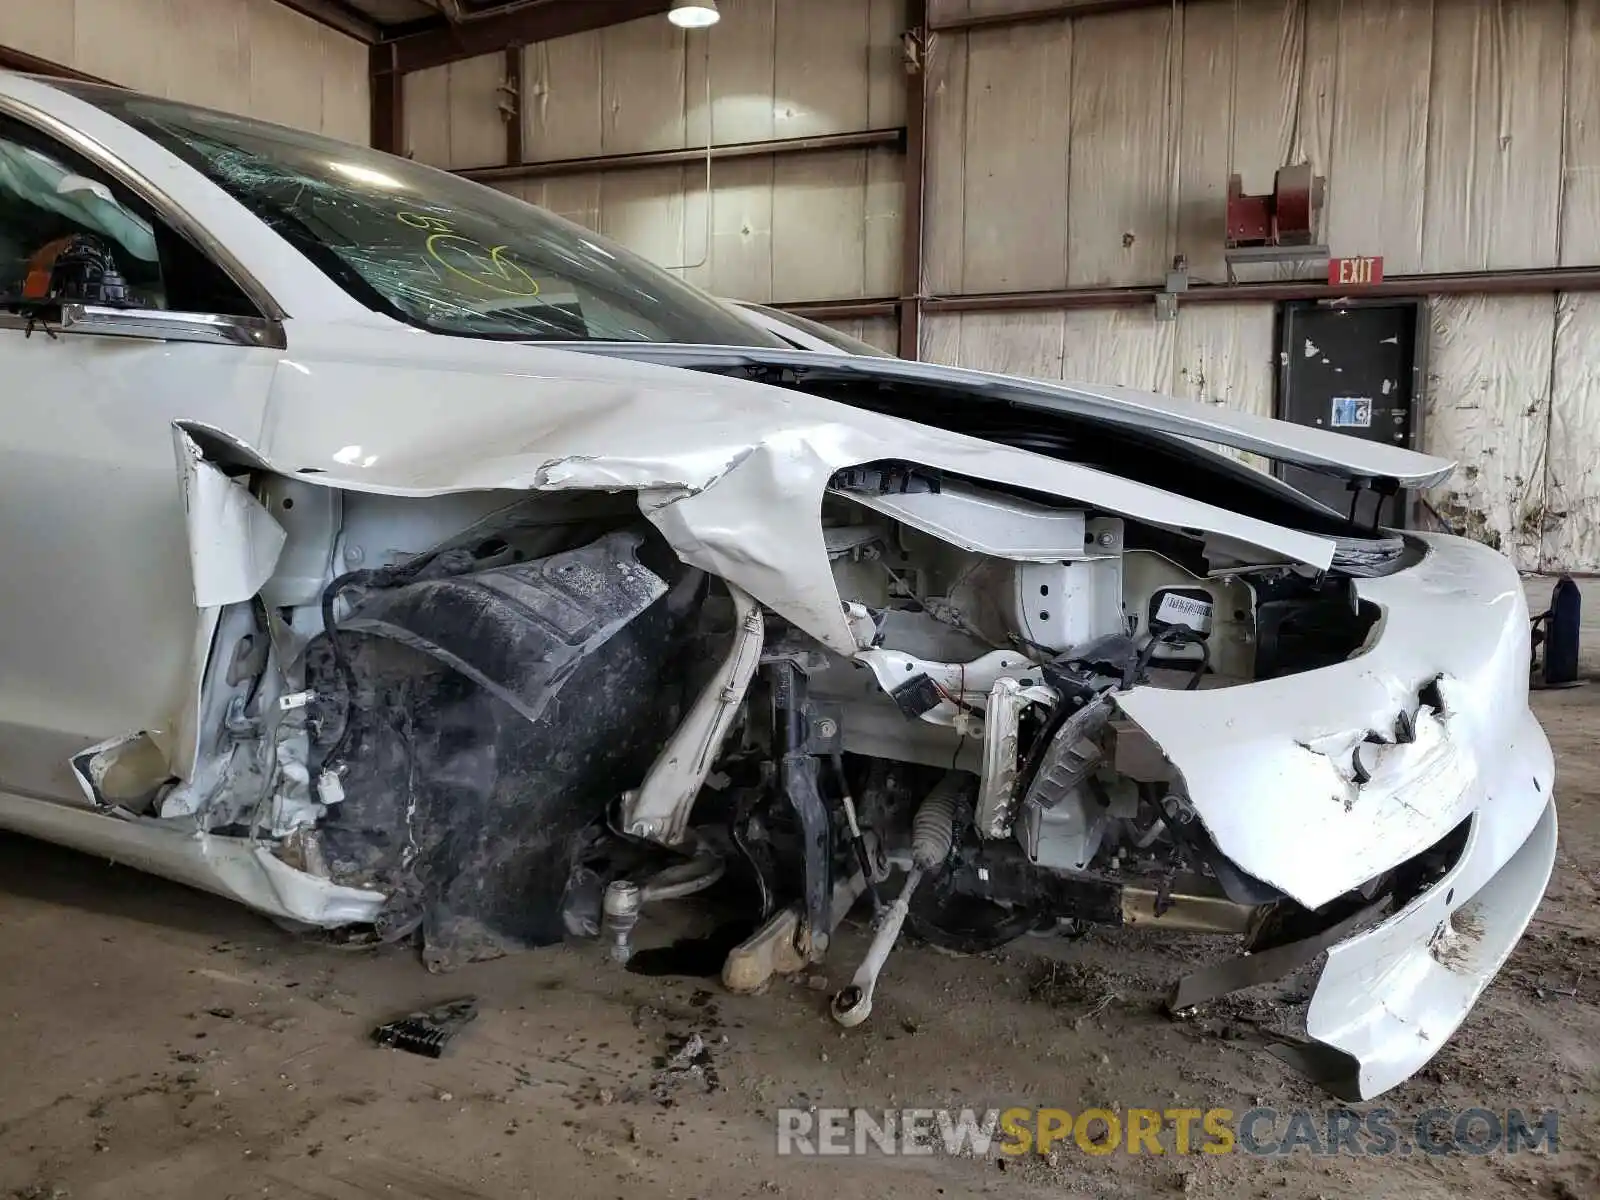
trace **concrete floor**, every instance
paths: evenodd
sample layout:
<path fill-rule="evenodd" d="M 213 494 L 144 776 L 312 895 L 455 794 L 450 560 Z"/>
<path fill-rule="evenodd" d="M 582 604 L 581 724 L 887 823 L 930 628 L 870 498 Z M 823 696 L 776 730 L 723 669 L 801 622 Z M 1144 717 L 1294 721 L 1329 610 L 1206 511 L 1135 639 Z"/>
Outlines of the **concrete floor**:
<path fill-rule="evenodd" d="M 1121 931 L 1058 944 L 1047 961 L 1032 942 L 998 957 L 958 960 L 912 946 L 892 960 L 870 1025 L 845 1036 L 826 1019 L 826 989 L 785 981 L 760 998 L 731 998 L 700 982 L 624 975 L 588 950 L 553 949 L 430 977 L 405 950 L 353 951 L 294 937 L 234 906 L 26 839 L 0 837 L 0 1196 L 84 1200 L 224 1200 L 248 1197 L 421 1200 L 545 1197 L 794 1197 L 808 1200 L 931 1195 L 1408 1197 L 1587 1197 L 1600 1195 L 1600 684 L 1535 697 L 1557 752 L 1562 832 L 1555 882 L 1527 938 L 1462 1030 L 1424 1072 L 1381 1101 L 1404 1115 L 1435 1107 L 1561 1109 L 1559 1154 L 1444 1158 L 1090 1158 L 1072 1149 L 1052 1161 L 949 1157 L 807 1161 L 776 1157 L 773 1109 L 786 1104 L 1152 1106 L 1325 1108 L 1328 1100 L 1263 1050 L 1270 1011 L 1251 1001 L 1226 1002 L 1181 1023 L 1159 1015 L 1158 998 L 1175 965 L 1167 946 Z M 470 991 L 482 998 L 483 1015 L 438 1062 L 374 1048 L 367 1037 L 375 1022 Z M 690 1030 L 710 1044 L 716 1086 L 694 1080 L 662 1090 L 653 1061 Z M 860 952 L 855 932 L 839 962 Z"/>

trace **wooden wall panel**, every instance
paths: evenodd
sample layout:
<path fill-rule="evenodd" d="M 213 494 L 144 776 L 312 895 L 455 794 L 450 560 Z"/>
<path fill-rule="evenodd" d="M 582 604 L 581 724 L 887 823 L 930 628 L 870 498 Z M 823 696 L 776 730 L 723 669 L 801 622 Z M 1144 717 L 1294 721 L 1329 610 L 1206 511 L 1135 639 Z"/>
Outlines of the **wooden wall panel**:
<path fill-rule="evenodd" d="M 865 151 L 843 152 L 782 157 L 774 159 L 772 286 L 775 300 L 784 301 L 859 297 L 866 294 L 865 258 L 863 234 L 866 224 L 867 169 Z"/>
<path fill-rule="evenodd" d="M 0 0 L 0 43 L 150 94 L 261 117 L 363 143 L 370 137 L 368 58 L 365 46 L 271 0 Z"/>
<path fill-rule="evenodd" d="M 708 36 L 689 38 L 686 52 L 688 123 L 686 137 L 689 145 L 769 140 L 776 137 L 775 93 L 776 49 L 776 0 L 741 0 L 721 7 L 722 19 Z M 710 88 L 710 128 L 707 123 L 707 84 Z"/>
<path fill-rule="evenodd" d="M 180 42 L 176 37 L 171 6 L 162 0 L 73 0 L 74 36 L 70 66 L 133 88 L 162 96 L 168 95 Z M 283 50 L 299 38 L 302 45 L 311 45 L 312 33 L 298 28 L 308 22 L 276 4 L 266 4 L 251 12 L 252 32 L 268 39 L 269 52 L 263 60 L 276 70 L 284 59 Z M 271 115 L 271 105 L 252 91 L 250 98 L 255 115 Z M 312 122 L 320 119 L 320 102 L 311 109 Z"/>
<path fill-rule="evenodd" d="M 418 161 L 434 166 L 447 166 L 452 158 L 451 143 L 450 67 L 438 67 L 405 75 L 402 82 L 405 129 L 405 152 Z"/>
<path fill-rule="evenodd" d="M 1179 183 L 1177 245 L 1186 254 L 1192 278 L 1209 282 L 1225 280 L 1224 241 L 1226 226 L 1224 207 L 1229 171 L 1233 168 L 1234 80 L 1241 64 L 1235 50 L 1237 15 L 1229 4 L 1197 5 L 1184 14 L 1182 93 L 1179 120 Z M 1247 187 L 1259 187 L 1258 180 L 1246 179 Z"/>
<path fill-rule="evenodd" d="M 1567 61 L 1565 0 L 1521 0 L 1514 4 L 1478 4 L 1439 0 L 1434 27 L 1434 65 L 1431 92 L 1428 96 L 1427 225 L 1423 270 L 1446 271 L 1547 267 L 1555 265 L 1562 177 L 1563 91 Z"/>
<path fill-rule="evenodd" d="M 1173 170 L 1168 56 L 1174 15 L 1164 7 L 1079 19 L 1073 34 L 1068 254 L 1068 283 L 1073 286 L 1131 284 L 1161 277 L 1170 261 L 1169 210 Z"/>
<path fill-rule="evenodd" d="M 322 27 L 277 3 L 254 3 L 249 10 L 248 44 L 250 51 L 248 110 L 251 114 L 297 127 L 320 129 L 322 122 Z"/>
<path fill-rule="evenodd" d="M 596 31 L 526 47 L 524 54 L 523 111 L 524 155 L 530 162 L 592 156 L 602 152 L 601 33 Z"/>
<path fill-rule="evenodd" d="M 954 364 L 982 371 L 1036 378 L 1060 379 L 1063 360 L 1063 322 L 1061 313 L 1043 312 L 1000 313 L 960 313 L 961 324 Z"/>
<path fill-rule="evenodd" d="M 1068 173 L 1067 145 L 1071 119 L 1072 22 L 1055 22 L 1040 26 L 976 32 L 968 37 L 965 133 L 966 158 L 963 209 L 978 218 L 964 222 L 960 292 L 979 292 L 1060 288 L 1067 283 Z"/>
<path fill-rule="evenodd" d="M 898 331 L 895 319 L 890 316 L 858 319 L 820 321 L 820 323 L 874 347 L 894 353 L 897 349 Z"/>
<path fill-rule="evenodd" d="M 868 92 L 868 122 L 873 129 L 904 125 L 906 118 L 907 78 L 902 40 L 906 27 L 906 0 L 868 0 L 868 42 L 865 69 Z"/>
<path fill-rule="evenodd" d="M 237 107 L 235 102 L 242 80 L 249 79 L 251 58 L 251 23 L 245 0 L 168 0 L 168 13 L 176 28 L 183 29 L 183 98 L 194 103 L 227 109 Z M 352 69 L 348 62 L 336 62 L 323 75 L 320 86 L 324 90 L 341 85 L 360 88 L 361 101 L 365 110 L 367 92 L 364 83 L 368 67 L 366 49 L 353 39 L 338 38 L 359 52 L 359 64 Z M 369 113 L 363 110 L 358 141 L 367 142 Z M 324 49 L 337 55 L 333 41 L 323 41 Z M 337 136 L 349 137 L 348 131 L 341 128 Z M 326 97 L 322 98 L 324 113 L 328 106 Z"/>
<path fill-rule="evenodd" d="M 870 40 L 870 8 L 867 0 L 776 0 L 776 39 L 783 52 L 777 55 L 774 84 L 775 137 L 793 137 L 852 131 L 869 127 L 870 88 L 867 76 Z"/>
<path fill-rule="evenodd" d="M 320 132 L 359 145 L 368 145 L 371 139 L 370 62 L 369 48 L 355 39 L 343 36 L 326 28 L 323 32 L 322 123 Z M 202 0 L 185 0 L 196 4 Z"/>
<path fill-rule="evenodd" d="M 1176 396 L 1261 416 L 1272 416 L 1275 373 L 1275 306 L 1270 304 L 1206 305 L 1182 308 L 1176 325 L 1172 383 L 1165 389 Z M 1223 447 L 1214 447 L 1256 469 L 1271 470 L 1269 459 Z"/>
<path fill-rule="evenodd" d="M 865 152 L 866 172 L 863 237 L 863 260 L 864 295 L 875 297 L 891 297 L 900 295 L 903 251 L 902 226 L 905 193 L 904 180 L 906 161 L 902 154 L 888 149 L 875 149 Z"/>
<path fill-rule="evenodd" d="M 685 168 L 685 177 L 692 201 L 686 209 L 685 234 L 691 262 L 704 255 L 708 261 L 684 273 L 687 280 L 719 296 L 765 302 L 773 299 L 773 196 L 774 160 L 766 158 L 713 163 L 710 253 L 706 255 L 704 176 L 702 168 Z"/>
<path fill-rule="evenodd" d="M 1167 390 L 1170 386 L 1176 323 L 1155 321 L 1151 311 L 1133 308 L 1071 310 L 1065 313 L 1062 375 L 1065 380 L 1108 384 L 1150 390 Z"/>
<path fill-rule="evenodd" d="M 905 0 L 723 0 L 723 19 L 712 31 L 686 36 L 658 17 L 526 48 L 524 146 L 531 162 L 698 146 L 877 128 L 904 121 L 906 84 L 899 53 Z M 708 203 L 703 164 L 589 176 L 569 195 L 576 216 L 702 286 L 731 297 L 780 302 L 899 295 L 904 156 L 886 149 L 714 162 Z M 408 141 L 418 158 L 453 167 L 504 143 L 493 100 L 501 56 L 483 56 L 473 68 L 464 63 L 408 77 Z M 556 179 L 503 189 L 539 203 L 557 194 Z M 456 76 L 463 68 L 483 74 L 471 98 Z"/>
<path fill-rule="evenodd" d="M 1186 47 L 1191 37 L 1191 23 L 1205 14 L 1224 13 L 1237 39 L 1228 93 L 1233 97 L 1230 138 L 1232 170 L 1242 174 L 1247 191 L 1269 189 L 1274 173 L 1280 166 L 1297 160 L 1295 146 L 1305 72 L 1306 34 L 1305 0 L 1249 0 L 1241 5 L 1197 4 L 1185 8 L 1183 34 Z M 1184 75 L 1181 100 L 1185 110 L 1200 99 L 1195 81 Z"/>
<path fill-rule="evenodd" d="M 76 11 L 75 0 L 54 0 L 47 3 L 28 2 L 4 4 L 0 9 L 0 44 L 55 62 L 76 67 L 75 27 Z"/>
<path fill-rule="evenodd" d="M 608 173 L 600 177 L 600 211 L 599 232 L 618 241 L 660 266 L 680 267 L 690 260 L 685 231 L 685 167 L 668 166 L 654 169 Z M 696 231 L 695 258 L 701 254 L 702 229 Z"/>
<path fill-rule="evenodd" d="M 1421 266 L 1432 15 L 1431 0 L 1345 0 L 1337 11 L 1338 57 L 1333 84 L 1332 141 L 1327 168 L 1326 240 L 1333 254 L 1383 254 L 1387 273 L 1415 273 Z"/>
<path fill-rule="evenodd" d="M 962 293 L 965 264 L 968 58 L 966 36 L 940 35 L 930 51 L 928 63 L 923 258 L 924 290 L 935 295 L 953 295 Z"/>
<path fill-rule="evenodd" d="M 606 27 L 601 32 L 602 153 L 627 153 L 686 146 L 686 34 L 663 19 L 655 18 Z"/>
<path fill-rule="evenodd" d="M 501 106 L 506 80 L 504 57 L 497 55 L 463 61 L 446 67 L 448 78 L 448 96 L 447 100 L 449 151 L 448 161 L 438 164 L 454 169 L 503 164 L 506 160 L 506 120 Z"/>
<path fill-rule="evenodd" d="M 602 176 L 592 173 L 545 180 L 541 182 L 541 195 L 529 198 L 566 219 L 590 229 L 600 229 L 602 221 Z"/>

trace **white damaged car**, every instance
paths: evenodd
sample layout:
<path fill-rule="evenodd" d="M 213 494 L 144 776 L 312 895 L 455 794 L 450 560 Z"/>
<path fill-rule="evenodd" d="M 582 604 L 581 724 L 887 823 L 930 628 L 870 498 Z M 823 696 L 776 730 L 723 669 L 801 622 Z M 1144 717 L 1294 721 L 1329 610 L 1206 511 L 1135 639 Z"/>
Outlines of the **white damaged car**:
<path fill-rule="evenodd" d="M 602 937 L 620 959 L 654 903 L 719 890 L 754 914 L 722 977 L 740 990 L 822 959 L 846 910 L 877 906 L 872 950 L 832 1007 L 841 1024 L 863 1021 L 897 935 L 967 951 L 1089 922 L 1235 934 L 1213 965 L 1174 980 L 1177 1009 L 1302 969 L 1315 970 L 1301 1061 L 1338 1092 L 1365 1098 L 1393 1087 L 1438 1051 L 1521 936 L 1546 887 L 1556 846 L 1552 753 L 1528 706 L 1529 620 L 1515 569 L 1497 552 L 1458 538 L 1393 532 L 1338 514 L 1211 446 L 1322 471 L 1380 495 L 1441 482 L 1452 464 L 1396 448 L 1117 388 L 1048 385 L 877 357 L 803 351 L 598 237 L 494 191 L 366 148 L 126 92 L 0 74 L 0 370 L 10 414 L 0 431 L 5 620 L 0 623 L 0 824 L 231 897 L 286 922 L 415 940 L 434 969 L 574 936 Z"/>

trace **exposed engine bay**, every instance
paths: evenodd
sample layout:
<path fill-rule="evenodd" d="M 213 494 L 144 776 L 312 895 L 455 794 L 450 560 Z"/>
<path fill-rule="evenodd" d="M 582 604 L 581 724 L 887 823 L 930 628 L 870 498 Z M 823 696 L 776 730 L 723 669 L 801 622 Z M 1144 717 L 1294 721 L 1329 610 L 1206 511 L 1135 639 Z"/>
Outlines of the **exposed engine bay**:
<path fill-rule="evenodd" d="M 327 890 L 318 924 L 370 926 L 380 941 L 416 940 L 432 970 L 571 938 L 601 938 L 623 960 L 650 906 L 717 888 L 755 918 L 722 972 L 727 987 L 748 991 L 821 958 L 846 912 L 870 904 L 877 932 L 868 956 L 833 1006 L 843 1025 L 867 1019 L 878 977 L 901 930 L 957 953 L 994 949 L 1027 933 L 1074 932 L 1093 922 L 1246 935 L 1250 952 L 1288 946 L 1314 956 L 1322 938 L 1416 888 L 1450 858 L 1448 846 L 1313 914 L 1229 861 L 1195 818 L 1180 775 L 1118 703 L 1134 689 L 1210 690 L 1303 672 L 1358 655 L 1378 613 L 1353 594 L 1351 578 L 1401 566 L 1410 551 L 1394 534 L 1345 539 L 1346 570 L 1242 562 L 1206 540 L 897 463 L 839 471 L 822 505 L 823 540 L 856 652 L 842 655 L 722 580 L 681 563 L 625 493 L 477 494 L 410 500 L 345 492 L 234 465 L 225 484 L 275 517 L 285 533 L 271 575 L 249 601 L 217 607 L 190 778 L 128 783 L 157 760 L 136 738 L 97 748 L 75 764 L 99 804 L 200 826 Z M 1184 1004 L 1239 983 L 1192 981 Z"/>

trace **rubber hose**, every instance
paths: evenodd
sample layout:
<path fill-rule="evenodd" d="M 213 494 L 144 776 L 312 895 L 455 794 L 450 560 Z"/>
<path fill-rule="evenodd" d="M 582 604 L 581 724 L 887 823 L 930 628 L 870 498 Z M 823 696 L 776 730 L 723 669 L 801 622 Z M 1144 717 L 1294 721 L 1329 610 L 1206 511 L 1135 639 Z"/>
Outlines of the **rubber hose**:
<path fill-rule="evenodd" d="M 957 772 L 950 772 L 930 791 L 913 818 L 911 852 L 913 865 L 932 876 L 942 870 L 953 848 L 955 819 L 969 777 Z M 957 953 L 973 954 L 991 951 L 1019 938 L 1038 922 L 1038 913 L 1030 910 L 1020 912 L 1000 910 L 993 925 L 985 929 L 966 931 L 945 930 L 929 919 L 908 912 L 907 927 L 923 941 Z"/>
<path fill-rule="evenodd" d="M 918 808 L 912 823 L 911 856 L 914 864 L 925 872 L 936 872 L 943 866 L 953 848 L 955 819 L 966 777 L 951 771 L 936 785 Z"/>

